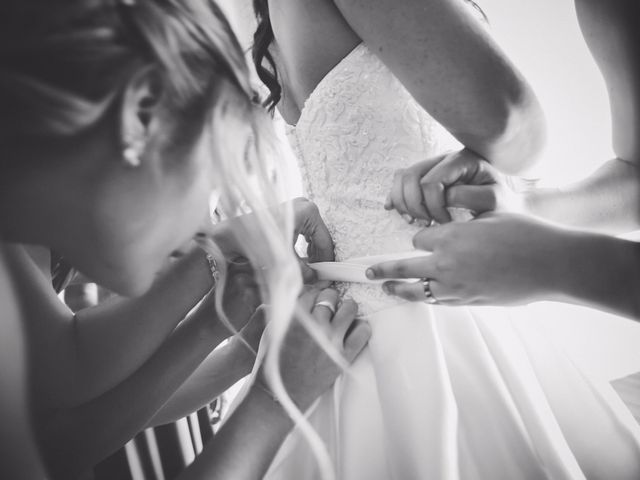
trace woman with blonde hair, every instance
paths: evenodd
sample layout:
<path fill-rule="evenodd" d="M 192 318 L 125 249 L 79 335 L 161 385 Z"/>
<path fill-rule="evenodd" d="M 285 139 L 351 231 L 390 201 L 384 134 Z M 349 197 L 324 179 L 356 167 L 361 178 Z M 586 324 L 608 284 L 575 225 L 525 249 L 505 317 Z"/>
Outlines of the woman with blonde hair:
<path fill-rule="evenodd" d="M 20 443 L 1 442 L 3 478 L 34 476 L 23 467 L 34 455 L 27 423 L 30 415 L 43 457 L 53 477 L 70 478 L 122 444 L 148 424 L 220 340 L 243 327 L 253 313 L 243 302 L 246 288 L 258 288 L 270 329 L 272 342 L 283 346 L 268 350 L 269 373 L 284 404 L 271 397 L 271 385 L 262 376 L 191 471 L 226 477 L 258 479 L 275 446 L 293 425 L 282 404 L 306 408 L 341 372 L 306 330 L 328 339 L 350 361 L 367 341 L 367 327 L 354 322 L 355 308 L 347 303 L 338 310 L 335 292 L 310 290 L 295 308 L 301 283 L 299 267 L 290 246 L 295 227 L 313 239 L 319 227 L 312 208 L 294 219 L 290 207 L 278 208 L 277 184 L 283 180 L 276 161 L 268 162 L 269 123 L 254 105 L 245 62 L 226 20 L 214 3 L 206 0 L 115 1 L 109 0 L 50 2 L 32 0 L 5 2 L 0 7 L 0 123 L 0 233 L 2 240 L 1 278 L 12 287 L 2 292 L 3 329 L 15 345 L 16 370 L 3 368 L 2 386 L 15 384 L 15 403 L 4 405 L 2 412 L 26 438 Z M 43 245 L 61 254 L 74 267 L 94 281 L 120 294 L 139 297 L 77 319 L 62 309 L 50 286 L 23 249 L 9 242 Z M 154 280 L 170 254 L 201 231 L 213 190 L 220 194 L 220 209 L 230 218 L 251 210 L 253 215 L 223 223 L 210 234 L 206 255 L 195 250 L 179 266 L 183 271 Z M 239 253 L 251 260 L 254 274 L 242 270 L 239 282 L 233 281 L 235 267 L 225 261 Z M 208 292 L 211 298 L 202 308 L 175 328 L 184 315 Z M 22 386 L 20 350 L 27 351 L 27 383 Z M 297 322 L 287 329 L 296 307 L 307 329 Z M 28 394 L 30 411 L 17 402 Z M 133 325 L 141 315 L 146 329 Z M 107 318 L 121 321 L 111 328 Z M 157 314 L 158 328 L 150 321 Z"/>

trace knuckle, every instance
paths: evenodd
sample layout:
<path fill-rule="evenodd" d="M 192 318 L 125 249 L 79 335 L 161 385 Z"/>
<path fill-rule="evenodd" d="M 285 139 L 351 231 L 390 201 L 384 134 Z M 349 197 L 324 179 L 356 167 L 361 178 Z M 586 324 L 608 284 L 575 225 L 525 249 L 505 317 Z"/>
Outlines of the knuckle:
<path fill-rule="evenodd" d="M 440 274 L 450 272 L 454 269 L 455 263 L 449 258 L 445 256 L 442 256 L 437 259 L 435 263 L 435 267 L 436 271 Z"/>
<path fill-rule="evenodd" d="M 357 314 L 358 308 L 357 304 L 354 300 L 350 299 L 345 299 L 342 303 L 340 310 L 344 316 L 349 317 L 353 317 Z"/>

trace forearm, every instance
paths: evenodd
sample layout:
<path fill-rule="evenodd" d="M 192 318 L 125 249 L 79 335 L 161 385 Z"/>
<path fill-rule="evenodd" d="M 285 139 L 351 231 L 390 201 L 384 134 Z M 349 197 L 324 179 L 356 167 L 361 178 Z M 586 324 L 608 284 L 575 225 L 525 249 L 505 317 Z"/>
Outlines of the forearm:
<path fill-rule="evenodd" d="M 570 226 L 614 234 L 632 231 L 640 228 L 640 169 L 636 164 L 618 159 L 614 159 L 607 162 L 594 173 L 580 182 L 561 188 L 534 190 L 525 194 L 526 209 L 533 215 Z"/>
<path fill-rule="evenodd" d="M 456 136 L 465 146 L 487 160 L 499 170 L 505 174 L 514 175 L 523 174 L 529 168 L 535 164 L 546 140 L 546 120 L 540 104 L 528 85 L 524 81 L 520 88 L 522 92 L 517 98 L 503 100 L 505 104 L 502 108 L 502 120 L 494 122 L 496 127 L 480 136 L 459 132 Z"/>
<path fill-rule="evenodd" d="M 199 409 L 223 393 L 238 381 L 250 373 L 255 359 L 255 354 L 237 339 L 233 339 L 230 343 L 212 352 L 205 360 L 153 418 L 149 425 L 154 426 L 169 423 L 185 416 Z"/>
<path fill-rule="evenodd" d="M 552 295 L 552 299 L 588 306 L 638 320 L 640 320 L 640 243 L 621 239 L 605 235 L 574 231 L 566 232 L 567 241 L 562 250 L 558 252 L 558 270 L 551 275 L 550 288 L 554 289 L 556 294 Z"/>
<path fill-rule="evenodd" d="M 73 408 L 51 412 L 42 412 L 38 423 L 45 453 L 54 473 L 58 473 L 61 478 L 69 478 L 70 473 L 77 473 L 99 461 L 121 446 L 147 425 L 150 420 L 207 356 L 227 335 L 226 328 L 204 316 L 195 314 L 180 325 L 155 354 L 133 374 L 118 385 L 94 400 Z"/>
<path fill-rule="evenodd" d="M 138 369 L 160 346 L 194 306 L 199 302 L 212 286 L 212 279 L 204 253 L 199 249 L 195 249 L 173 265 L 163 274 L 146 294 L 138 298 L 125 299 L 117 298 L 95 307 L 78 312 L 70 329 L 74 337 L 75 366 L 74 383 L 78 386 L 77 397 L 81 401 L 96 397 L 119 383 Z"/>
<path fill-rule="evenodd" d="M 280 405 L 259 388 L 252 388 L 245 399 L 201 454 L 189 468 L 180 476 L 180 480 L 213 480 L 217 479 L 256 480 L 263 478 L 282 442 L 291 429 L 293 424 Z"/>

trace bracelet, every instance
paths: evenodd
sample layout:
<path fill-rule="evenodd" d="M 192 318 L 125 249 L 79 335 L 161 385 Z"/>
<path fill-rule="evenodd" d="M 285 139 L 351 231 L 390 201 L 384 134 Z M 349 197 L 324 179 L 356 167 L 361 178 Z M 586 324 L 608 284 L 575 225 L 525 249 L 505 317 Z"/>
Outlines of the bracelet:
<path fill-rule="evenodd" d="M 205 255 L 213 281 L 213 288 L 217 285 L 219 279 L 220 273 L 217 262 L 214 256 L 207 252 L 205 252 Z"/>

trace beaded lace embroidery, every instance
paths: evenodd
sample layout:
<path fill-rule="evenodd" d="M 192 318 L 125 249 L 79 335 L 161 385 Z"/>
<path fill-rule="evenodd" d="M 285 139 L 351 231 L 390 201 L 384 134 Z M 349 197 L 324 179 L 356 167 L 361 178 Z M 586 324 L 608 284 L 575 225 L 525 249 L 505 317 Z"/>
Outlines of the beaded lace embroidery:
<path fill-rule="evenodd" d="M 360 44 L 326 75 L 306 101 L 297 125 L 289 128 L 287 134 L 298 159 L 307 196 L 317 204 L 335 242 L 337 262 L 350 258 L 393 253 L 413 250 L 411 239 L 419 228 L 407 224 L 396 212 L 385 211 L 383 207 L 385 199 L 390 190 L 394 171 L 456 147 L 455 140 L 419 105 L 390 71 L 364 44 Z M 385 295 L 378 285 L 350 285 L 339 287 L 343 292 L 357 301 L 363 313 L 370 313 L 390 305 L 398 304 L 398 300 Z"/>

